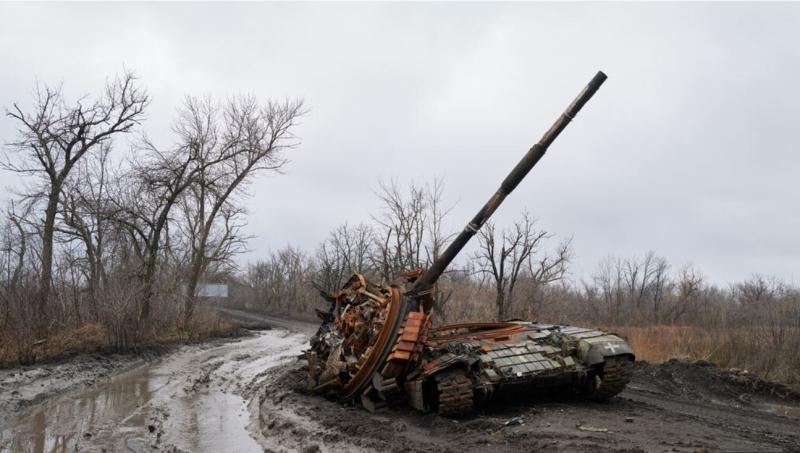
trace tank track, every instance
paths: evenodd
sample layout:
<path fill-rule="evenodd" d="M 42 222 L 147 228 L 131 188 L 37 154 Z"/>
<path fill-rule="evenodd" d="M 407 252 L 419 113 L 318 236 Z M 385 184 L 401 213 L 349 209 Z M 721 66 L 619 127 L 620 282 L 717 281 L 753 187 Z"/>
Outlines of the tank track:
<path fill-rule="evenodd" d="M 468 415 L 473 411 L 474 399 L 473 384 L 469 377 L 461 370 L 444 371 L 435 377 L 438 394 L 438 415 L 453 418 L 462 417 Z"/>
<path fill-rule="evenodd" d="M 601 380 L 599 384 L 590 395 L 590 399 L 597 401 L 605 401 L 622 392 L 630 380 L 631 374 L 631 360 L 627 357 L 610 357 L 605 360 L 602 377 L 597 378 Z"/>

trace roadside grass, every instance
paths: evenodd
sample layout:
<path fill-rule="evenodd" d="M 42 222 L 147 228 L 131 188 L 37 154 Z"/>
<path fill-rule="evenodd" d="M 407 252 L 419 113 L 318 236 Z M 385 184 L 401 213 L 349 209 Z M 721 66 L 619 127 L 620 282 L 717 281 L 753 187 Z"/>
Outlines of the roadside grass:
<path fill-rule="evenodd" d="M 690 326 L 655 325 L 653 326 L 620 326 L 604 327 L 605 330 L 615 332 L 627 338 L 639 359 L 655 363 L 660 363 L 673 358 L 692 360 L 706 360 L 724 368 L 733 368 L 754 373 L 765 379 L 795 385 L 800 384 L 800 328 L 784 328 L 776 329 L 770 326 L 729 328 L 709 328 Z"/>
<path fill-rule="evenodd" d="M 211 310 L 199 310 L 188 326 L 180 327 L 170 323 L 146 330 L 137 334 L 133 332 L 134 326 L 106 325 L 100 322 L 88 322 L 72 327 L 63 327 L 42 340 L 32 336 L 31 329 L 6 330 L 0 334 L 0 367 L 4 367 L 48 361 L 83 353 L 115 353 L 134 352 L 142 349 L 156 346 L 201 341 L 207 339 L 239 335 L 241 330 L 238 325 L 220 317 L 217 313 Z M 118 340 L 122 335 L 130 340 L 122 343 Z"/>

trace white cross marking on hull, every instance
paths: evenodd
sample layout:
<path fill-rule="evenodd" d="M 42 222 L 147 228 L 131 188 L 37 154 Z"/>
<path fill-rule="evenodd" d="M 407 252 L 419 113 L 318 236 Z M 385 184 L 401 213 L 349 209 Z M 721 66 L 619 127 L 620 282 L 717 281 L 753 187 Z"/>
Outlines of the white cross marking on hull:
<path fill-rule="evenodd" d="M 616 348 L 612 343 L 608 342 L 605 346 L 605 349 L 610 350 L 612 354 L 615 354 L 616 352 Z"/>

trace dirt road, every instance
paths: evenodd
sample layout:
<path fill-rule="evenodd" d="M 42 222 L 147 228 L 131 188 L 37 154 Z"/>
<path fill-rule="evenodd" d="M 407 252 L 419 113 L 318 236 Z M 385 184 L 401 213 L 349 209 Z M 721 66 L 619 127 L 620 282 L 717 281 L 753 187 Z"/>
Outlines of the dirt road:
<path fill-rule="evenodd" d="M 490 407 L 469 420 L 453 421 L 399 407 L 377 414 L 305 394 L 303 363 L 294 359 L 304 348 L 314 325 L 276 319 L 265 320 L 277 327 L 246 338 L 183 347 L 161 358 L 101 367 L 99 358 L 64 364 L 57 367 L 0 371 L 0 452 L 50 452 L 83 451 L 135 452 L 390 451 L 445 452 L 494 451 L 800 451 L 800 396 L 779 385 L 770 384 L 741 373 L 723 372 L 710 365 L 674 362 L 658 365 L 636 364 L 633 381 L 627 390 L 608 404 L 550 400 L 512 401 Z M 82 377 L 89 380 L 77 388 L 63 390 L 68 384 L 47 390 L 59 376 L 78 383 Z M 264 317 L 241 312 L 227 313 L 245 320 L 264 322 Z M 81 371 L 82 367 L 101 372 Z"/>
<path fill-rule="evenodd" d="M 153 451 L 186 452 L 263 452 L 257 430 L 252 421 L 258 419 L 258 395 L 269 382 L 264 381 L 265 370 L 293 361 L 305 347 L 311 326 L 283 324 L 292 330 L 278 329 L 257 332 L 248 337 L 235 340 L 217 340 L 205 344 L 183 346 L 163 357 L 138 359 L 116 357 L 122 364 L 118 366 L 99 367 L 106 362 L 97 357 L 81 357 L 63 364 L 0 371 L 0 452 L 54 452 L 81 451 L 136 452 Z"/>

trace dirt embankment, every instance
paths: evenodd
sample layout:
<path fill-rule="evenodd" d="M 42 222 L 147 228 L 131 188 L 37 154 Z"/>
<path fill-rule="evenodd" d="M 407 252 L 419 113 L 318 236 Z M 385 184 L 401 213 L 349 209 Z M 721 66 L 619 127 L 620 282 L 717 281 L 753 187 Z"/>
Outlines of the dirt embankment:
<path fill-rule="evenodd" d="M 710 364 L 670 361 L 657 365 L 640 362 L 635 365 L 633 380 L 626 391 L 608 403 L 554 400 L 505 401 L 488 407 L 472 418 L 455 421 L 396 407 L 374 415 L 363 410 L 309 395 L 304 391 L 305 377 L 301 362 L 275 370 L 274 384 L 266 387 L 260 415 L 263 435 L 276 441 L 274 451 L 351 451 L 355 448 L 367 451 L 459 452 L 480 451 L 507 452 L 530 451 L 566 451 L 633 452 L 643 451 L 696 452 L 710 451 L 765 452 L 800 451 L 800 395 L 781 385 L 767 382 L 748 374 L 723 371 Z"/>

